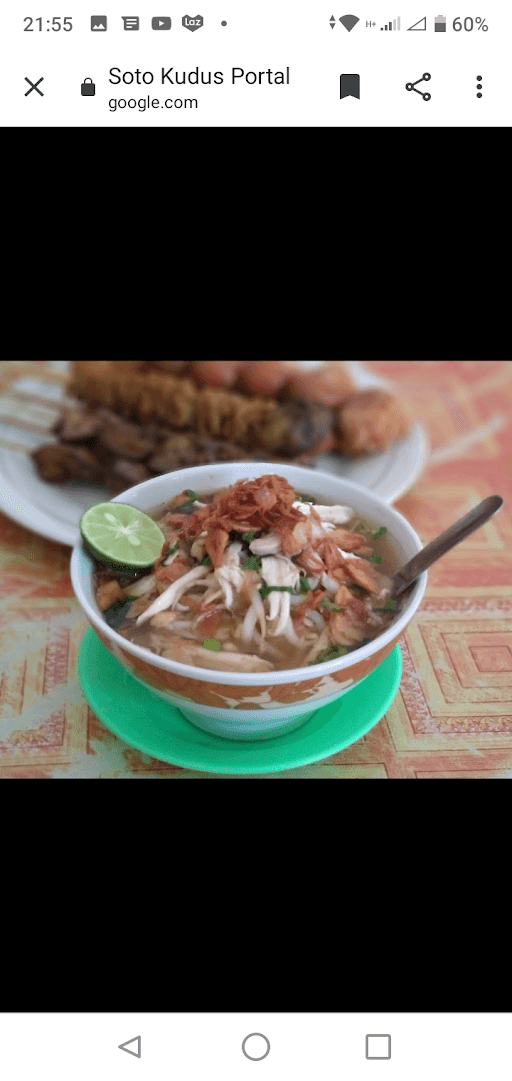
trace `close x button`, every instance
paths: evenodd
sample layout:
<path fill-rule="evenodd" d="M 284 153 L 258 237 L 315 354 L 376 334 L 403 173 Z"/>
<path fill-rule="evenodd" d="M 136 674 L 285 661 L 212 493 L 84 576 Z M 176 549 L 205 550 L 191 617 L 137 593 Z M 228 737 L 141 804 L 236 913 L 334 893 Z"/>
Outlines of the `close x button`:
<path fill-rule="evenodd" d="M 25 81 L 29 84 L 29 89 L 25 94 L 27 97 L 34 89 L 40 96 L 44 96 L 43 91 L 39 89 L 39 85 L 44 79 L 44 77 L 40 77 L 34 84 L 28 77 L 25 77 Z"/>

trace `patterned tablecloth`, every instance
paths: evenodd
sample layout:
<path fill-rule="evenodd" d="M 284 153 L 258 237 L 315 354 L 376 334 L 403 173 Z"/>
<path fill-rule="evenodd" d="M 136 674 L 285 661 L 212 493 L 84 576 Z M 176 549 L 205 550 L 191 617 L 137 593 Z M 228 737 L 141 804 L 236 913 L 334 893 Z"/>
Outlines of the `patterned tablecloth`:
<path fill-rule="evenodd" d="M 403 676 L 399 693 L 385 717 L 364 739 L 319 764 L 271 775 L 277 778 L 512 778 L 512 361 L 438 361 L 367 361 L 374 370 L 396 382 L 430 432 L 432 459 L 422 478 L 397 505 L 426 543 L 485 496 L 497 493 L 504 496 L 507 504 L 495 518 L 432 568 L 425 601 L 401 641 Z M 77 651 L 87 624 L 74 597 L 68 573 L 69 549 L 32 533 L 0 514 L 0 778 L 110 778 L 211 779 L 212 775 L 186 770 L 149 758 L 112 735 L 88 708 L 76 676 Z M 1 387 L 13 362 L 1 362 Z M 49 362 L 22 362 L 36 372 Z"/>

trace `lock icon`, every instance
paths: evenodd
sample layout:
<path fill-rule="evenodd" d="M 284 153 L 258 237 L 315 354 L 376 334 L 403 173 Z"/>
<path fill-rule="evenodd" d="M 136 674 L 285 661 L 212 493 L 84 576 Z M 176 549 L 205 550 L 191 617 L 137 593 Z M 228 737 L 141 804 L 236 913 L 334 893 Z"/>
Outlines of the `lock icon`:
<path fill-rule="evenodd" d="M 95 85 L 91 78 L 85 78 L 81 86 L 81 96 L 95 96 Z"/>

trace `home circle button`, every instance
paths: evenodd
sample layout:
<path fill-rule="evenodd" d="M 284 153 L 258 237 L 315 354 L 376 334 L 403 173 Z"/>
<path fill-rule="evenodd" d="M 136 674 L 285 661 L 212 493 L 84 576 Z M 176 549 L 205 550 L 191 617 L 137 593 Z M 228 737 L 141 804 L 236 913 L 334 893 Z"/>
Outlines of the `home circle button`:
<path fill-rule="evenodd" d="M 242 1044 L 242 1052 L 247 1058 L 253 1061 L 259 1061 L 265 1058 L 270 1053 L 270 1043 L 266 1036 L 260 1033 L 250 1033 L 244 1040 Z"/>

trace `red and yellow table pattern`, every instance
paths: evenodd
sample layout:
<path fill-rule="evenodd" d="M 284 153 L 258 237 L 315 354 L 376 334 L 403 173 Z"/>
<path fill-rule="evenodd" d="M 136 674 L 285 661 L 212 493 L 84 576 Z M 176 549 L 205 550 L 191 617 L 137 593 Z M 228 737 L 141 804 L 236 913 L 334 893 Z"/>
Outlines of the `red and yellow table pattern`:
<path fill-rule="evenodd" d="M 506 504 L 499 514 L 431 569 L 426 596 L 420 610 L 401 641 L 403 676 L 399 693 L 384 718 L 364 739 L 321 763 L 272 775 L 275 779 L 300 778 L 360 779 L 512 778 L 512 360 L 426 361 L 366 361 L 373 370 L 396 383 L 428 430 L 433 454 L 424 475 L 397 505 L 426 543 L 488 494 L 503 494 Z M 88 707 L 78 683 L 76 667 L 78 649 L 87 624 L 74 597 L 68 571 L 70 549 L 36 535 L 0 514 L 0 778 L 51 778 L 214 779 L 218 776 L 191 771 L 149 758 L 111 734 Z M 40 372 L 47 362 L 24 362 Z"/>

